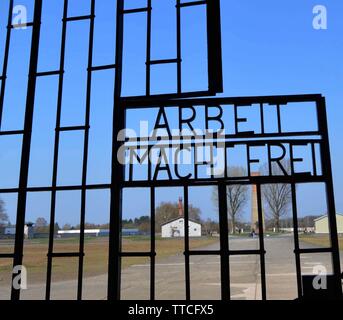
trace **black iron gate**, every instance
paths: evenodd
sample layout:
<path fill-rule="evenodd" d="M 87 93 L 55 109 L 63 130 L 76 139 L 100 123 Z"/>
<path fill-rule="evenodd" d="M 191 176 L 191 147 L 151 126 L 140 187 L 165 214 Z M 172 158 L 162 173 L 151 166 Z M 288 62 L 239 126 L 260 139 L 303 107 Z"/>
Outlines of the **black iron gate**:
<path fill-rule="evenodd" d="M 311 95 L 231 98 L 197 98 L 201 96 L 213 96 L 222 91 L 221 41 L 220 30 L 220 0 L 183 2 L 175 0 L 176 25 L 176 57 L 155 60 L 151 58 L 151 24 L 153 12 L 153 0 L 147 0 L 144 7 L 126 8 L 124 0 L 116 0 L 116 50 L 114 64 L 93 66 L 94 27 L 97 0 L 90 0 L 90 11 L 88 15 L 72 16 L 68 15 L 68 0 L 63 1 L 62 33 L 60 51 L 60 64 L 58 70 L 38 71 L 38 62 L 43 0 L 34 0 L 33 21 L 26 24 L 32 31 L 29 72 L 24 125 L 22 130 L 2 130 L 1 124 L 6 88 L 7 69 L 10 56 L 11 34 L 17 26 L 12 24 L 13 0 L 9 0 L 9 11 L 0 94 L 0 137 L 12 135 L 23 136 L 19 179 L 17 188 L 0 188 L 0 194 L 17 193 L 18 199 L 15 244 L 14 253 L 0 253 L 0 258 L 13 259 L 13 266 L 22 265 L 27 193 L 49 191 L 51 195 L 49 243 L 47 257 L 46 299 L 50 299 L 53 260 L 65 257 L 78 257 L 78 276 L 77 299 L 82 299 L 84 256 L 86 190 L 111 190 L 108 281 L 108 299 L 120 299 L 122 257 L 148 257 L 150 261 L 150 298 L 155 300 L 155 205 L 155 191 L 158 186 L 178 186 L 183 188 L 185 226 L 189 225 L 188 192 L 190 186 L 217 186 L 220 224 L 220 248 L 216 250 L 198 251 L 189 249 L 189 229 L 185 228 L 184 246 L 186 299 L 191 299 L 190 280 L 190 257 L 197 255 L 219 255 L 221 270 L 221 297 L 225 300 L 230 299 L 230 258 L 234 255 L 256 255 L 260 258 L 262 299 L 267 299 L 263 215 L 261 190 L 265 184 L 283 183 L 291 186 L 297 285 L 299 298 L 303 293 L 300 257 L 309 253 L 331 253 L 334 279 L 336 284 L 340 284 L 341 276 L 327 124 L 324 98 L 319 95 Z M 112 146 L 112 165 L 111 182 L 107 184 L 89 184 L 87 180 L 92 76 L 97 70 L 115 70 Z M 36 84 L 38 77 L 58 76 L 58 92 L 52 180 L 50 186 L 28 187 L 28 179 Z M 66 38 L 68 23 L 83 21 L 89 21 L 87 79 L 84 123 L 80 126 L 62 126 L 61 121 L 62 98 L 64 83 Z M 182 74 L 182 11 L 193 6 L 202 6 L 206 8 L 208 75 L 208 87 L 193 92 L 183 91 Z M 297 183 L 324 183 L 326 188 L 331 246 L 305 249 L 299 247 L 296 189 Z M 259 250 L 233 250 L 229 248 L 227 203 L 226 194 L 227 186 L 234 184 L 255 185 L 257 190 Z M 142 187 L 150 188 L 151 220 L 150 250 L 146 252 L 124 252 L 121 246 L 122 194 L 124 189 Z M 125 15 L 146 14 L 146 68 L 145 95 L 122 97 Z M 56 200 L 56 192 L 65 190 L 79 190 L 81 194 L 80 233 L 79 249 L 75 252 L 54 252 Z M 154 129 L 169 129 L 165 111 L 169 108 L 177 108 L 179 112 L 179 130 L 186 124 L 191 131 L 188 135 L 147 136 L 136 139 L 128 137 L 117 139 L 127 127 L 126 121 L 133 109 L 158 109 L 158 117 Z M 82 171 L 82 185 L 62 186 L 57 182 L 60 132 L 84 131 Z M 305 131 L 301 130 L 289 131 L 282 129 L 282 108 L 293 103 L 314 103 L 318 129 Z M 205 163 L 193 162 L 193 171 L 184 175 L 180 174 L 176 161 L 162 165 L 163 152 L 167 150 L 188 151 L 193 153 L 198 146 L 210 148 L 211 159 Z M 151 94 L 151 66 L 172 63 L 176 68 L 176 91 L 159 94 Z M 246 146 L 247 175 L 239 177 L 231 177 L 228 172 L 227 150 L 237 145 Z M 260 113 L 260 129 L 255 131 L 240 131 L 239 125 L 247 120 L 238 116 L 239 107 L 258 105 Z M 250 149 L 256 146 L 267 146 L 269 174 L 254 176 L 250 166 L 259 161 L 251 156 Z M 301 160 L 293 155 L 293 147 L 309 145 L 312 151 L 312 172 L 296 172 L 293 164 Z M 283 174 L 273 174 L 273 164 L 282 167 L 281 161 L 283 157 L 274 156 L 271 150 L 274 145 L 283 150 L 289 149 L 290 172 L 284 170 Z M 272 132 L 267 130 L 263 114 L 265 106 L 275 106 L 278 127 Z M 199 108 L 205 109 L 206 121 L 203 134 L 195 134 L 191 123 Z M 146 178 L 142 180 L 134 177 L 135 168 L 131 162 L 125 163 L 127 155 L 140 163 L 145 161 Z M 227 133 L 222 119 L 223 111 L 233 109 L 235 127 L 233 132 Z M 213 151 L 224 151 L 221 160 L 222 170 L 216 171 L 213 160 Z M 150 151 L 157 146 L 159 151 L 158 162 L 153 165 L 149 156 Z M 198 170 L 201 165 L 209 165 L 209 174 L 202 177 Z M 11 297 L 14 301 L 20 298 L 20 289 L 13 288 Z M 219 124 L 221 128 L 213 133 L 209 125 L 211 121 Z M 187 109 L 192 111 L 192 117 L 185 119 L 181 112 Z M 209 113 L 210 107 L 215 107 L 218 113 L 214 116 Z M 164 179 L 158 175 L 162 172 L 168 174 Z"/>

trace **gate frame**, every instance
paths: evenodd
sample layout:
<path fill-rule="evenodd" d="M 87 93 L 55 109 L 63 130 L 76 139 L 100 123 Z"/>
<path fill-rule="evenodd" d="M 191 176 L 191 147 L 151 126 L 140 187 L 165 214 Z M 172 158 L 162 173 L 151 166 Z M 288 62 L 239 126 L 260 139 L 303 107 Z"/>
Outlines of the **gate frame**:
<path fill-rule="evenodd" d="M 23 135 L 19 183 L 18 188 L 0 189 L 0 193 L 18 193 L 15 245 L 13 254 L 0 254 L 0 258 L 13 258 L 13 266 L 21 265 L 23 260 L 24 232 L 27 192 L 50 191 L 52 196 L 51 205 L 46 291 L 46 300 L 50 299 L 52 259 L 60 257 L 79 257 L 77 300 L 82 300 L 83 261 L 84 253 L 84 235 L 86 191 L 90 189 L 107 189 L 111 190 L 108 280 L 108 300 L 120 300 L 121 258 L 125 256 L 147 256 L 151 258 L 150 299 L 155 300 L 155 236 L 153 231 L 155 222 L 155 186 L 183 186 L 185 203 L 188 204 L 188 188 L 190 184 L 181 181 L 166 183 L 162 181 L 150 184 L 151 224 L 152 228 L 150 252 L 144 253 L 123 253 L 121 247 L 122 193 L 124 188 L 139 186 L 140 183 L 125 183 L 124 167 L 117 157 L 119 149 L 124 143 L 117 140 L 118 132 L 125 128 L 126 111 L 135 108 L 149 108 L 153 105 L 171 106 L 194 103 L 248 103 L 253 100 L 262 103 L 277 103 L 316 100 L 319 129 L 322 139 L 321 158 L 322 162 L 323 178 L 326 188 L 331 244 L 330 248 L 300 249 L 298 237 L 295 184 L 299 181 L 292 176 L 290 181 L 292 188 L 292 201 L 296 265 L 297 271 L 298 295 L 302 294 L 301 285 L 300 254 L 326 252 L 332 254 L 333 272 L 336 280 L 341 282 L 341 274 L 332 173 L 325 100 L 321 95 L 218 98 L 183 100 L 181 98 L 214 95 L 222 91 L 222 78 L 220 20 L 220 9 L 219 0 L 196 1 L 184 4 L 177 0 L 177 14 L 179 18 L 181 7 L 199 4 L 207 4 L 208 43 L 209 61 L 208 67 L 209 75 L 209 90 L 202 92 L 181 92 L 180 51 L 178 49 L 178 93 L 151 96 L 147 90 L 147 96 L 125 97 L 121 96 L 123 53 L 124 21 L 124 0 L 117 0 L 116 43 L 115 65 L 93 66 L 92 61 L 95 9 L 95 0 L 91 0 L 91 15 L 84 16 L 68 17 L 68 0 L 64 0 L 60 66 L 60 70 L 37 72 L 43 0 L 34 0 L 33 21 L 26 24 L 32 28 L 28 82 L 24 126 L 24 130 L 8 131 L 1 131 L 1 123 L 5 91 L 11 32 L 14 27 L 12 23 L 13 0 L 9 0 L 9 14 L 6 38 L 3 69 L 1 77 L 0 102 L 0 136 L 11 135 Z M 115 76 L 112 142 L 113 140 L 111 183 L 107 185 L 87 185 L 87 159 L 92 71 L 115 68 Z M 28 179 L 33 118 L 37 77 L 59 75 L 59 82 L 52 186 L 47 187 L 28 187 Z M 88 63 L 86 112 L 84 126 L 60 127 L 60 120 L 62 100 L 63 76 L 67 21 L 90 20 Z M 190 300 L 190 277 L 189 259 L 191 255 L 204 255 L 219 254 L 221 258 L 222 300 L 230 300 L 230 290 L 229 259 L 231 255 L 244 254 L 260 254 L 261 266 L 262 300 L 266 299 L 264 247 L 263 232 L 259 235 L 260 249 L 256 251 L 252 250 L 231 251 L 229 247 L 227 229 L 227 206 L 225 194 L 227 181 L 199 181 L 197 185 L 217 185 L 219 189 L 220 235 L 220 251 L 199 251 L 189 250 L 189 235 L 187 229 L 185 235 L 185 271 L 186 299 Z M 81 190 L 80 243 L 78 252 L 60 253 L 53 253 L 56 192 L 60 190 Z M 59 132 L 75 130 L 85 130 L 82 181 L 81 186 L 57 187 L 57 172 Z M 257 185 L 259 226 L 263 231 L 262 218 L 261 187 L 262 181 L 281 181 L 279 177 L 275 180 L 255 177 L 249 179 L 248 183 Z M 20 289 L 11 288 L 11 300 L 20 300 Z M 148 21 L 151 21 L 151 0 L 147 0 L 147 8 L 143 8 L 147 13 Z M 185 205 L 185 225 L 188 225 L 188 206 Z M 178 22 L 178 42 L 180 42 L 181 30 Z M 303 177 L 301 181 L 310 181 Z"/>

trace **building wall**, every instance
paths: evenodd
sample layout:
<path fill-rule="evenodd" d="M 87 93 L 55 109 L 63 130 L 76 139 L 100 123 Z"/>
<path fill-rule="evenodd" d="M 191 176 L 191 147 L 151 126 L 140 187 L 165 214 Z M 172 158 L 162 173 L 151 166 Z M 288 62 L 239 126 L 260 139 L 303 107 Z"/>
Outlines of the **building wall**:
<path fill-rule="evenodd" d="M 319 233 L 325 233 L 325 234 L 329 233 L 328 218 L 327 216 L 319 220 L 315 221 L 315 233 L 321 234 Z M 337 227 L 338 233 L 343 233 L 343 216 L 341 215 L 336 215 Z"/>
<path fill-rule="evenodd" d="M 184 218 L 180 218 L 178 219 L 170 222 L 162 226 L 161 231 L 162 238 L 179 237 L 184 237 Z M 201 225 L 192 221 L 189 221 L 189 236 L 192 237 L 200 237 L 201 235 Z"/>

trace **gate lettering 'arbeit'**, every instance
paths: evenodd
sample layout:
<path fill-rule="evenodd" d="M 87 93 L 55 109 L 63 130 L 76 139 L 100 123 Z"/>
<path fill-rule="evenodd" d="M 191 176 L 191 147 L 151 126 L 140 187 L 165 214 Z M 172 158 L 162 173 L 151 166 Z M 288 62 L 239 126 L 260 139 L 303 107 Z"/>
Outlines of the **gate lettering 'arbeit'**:
<path fill-rule="evenodd" d="M 26 27 L 31 30 L 29 67 L 24 122 L 22 129 L 7 130 L 3 123 L 3 117 L 6 107 L 8 68 L 11 57 L 11 39 L 18 26 L 12 24 L 14 1 L 8 0 L 8 15 L 7 30 L 3 54 L 3 70 L 1 75 L 0 102 L 0 139 L 10 136 L 22 137 L 17 187 L 5 187 L 0 189 L 0 194 L 17 194 L 17 205 L 15 245 L 12 253 L 0 253 L 0 259 L 13 259 L 13 266 L 23 265 L 24 233 L 28 193 L 51 192 L 49 242 L 47 256 L 45 298 L 49 300 L 51 295 L 53 261 L 63 258 L 78 258 L 77 300 L 83 299 L 84 259 L 87 190 L 110 190 L 110 210 L 107 299 L 120 299 L 121 285 L 121 260 L 128 257 L 147 257 L 150 261 L 150 299 L 155 300 L 156 256 L 155 227 L 156 187 L 180 187 L 183 191 L 184 213 L 184 225 L 189 226 L 189 188 L 195 186 L 211 186 L 217 189 L 218 197 L 220 246 L 218 250 L 194 250 L 189 246 L 190 237 L 188 227 L 184 231 L 185 298 L 191 299 L 190 259 L 194 256 L 220 255 L 220 274 L 221 298 L 228 301 L 231 297 L 230 288 L 230 262 L 233 255 L 259 257 L 261 292 L 262 299 L 267 300 L 264 222 L 262 199 L 263 185 L 283 183 L 291 188 L 291 208 L 293 221 L 294 253 L 298 297 L 303 295 L 303 271 L 301 267 L 301 257 L 308 254 L 325 253 L 332 255 L 332 277 L 337 295 L 341 295 L 341 274 L 328 134 L 325 101 L 321 95 L 303 95 L 212 98 L 218 93 L 223 93 L 222 73 L 220 0 L 189 1 L 171 0 L 176 18 L 176 55 L 161 59 L 152 59 L 152 23 L 154 15 L 154 0 L 146 0 L 144 7 L 126 6 L 129 1 L 119 0 L 112 2 L 117 6 L 109 9 L 116 11 L 116 28 L 107 32 L 115 32 L 115 60 L 112 64 L 94 65 L 93 54 L 95 43 L 95 25 L 99 0 L 90 0 L 90 11 L 87 15 L 74 16 L 69 13 L 70 0 L 63 0 L 63 9 L 59 67 L 55 70 L 39 70 L 40 38 L 45 24 L 42 20 L 44 4 L 50 0 L 34 0 L 32 21 L 26 22 Z M 90 120 L 92 93 L 92 81 L 96 73 L 103 70 L 114 71 L 112 143 L 111 183 L 89 184 L 87 178 L 87 170 L 89 159 L 89 136 L 91 132 Z M 32 186 L 28 184 L 32 140 L 37 83 L 50 77 L 58 77 L 57 109 L 50 108 L 57 116 L 54 136 L 52 181 L 50 185 Z M 61 121 L 66 66 L 65 59 L 70 24 L 87 23 L 89 27 L 88 40 L 88 62 L 83 68 L 87 74 L 84 124 L 65 127 Z M 326 247 L 301 248 L 299 242 L 296 188 L 297 184 L 321 183 L 325 185 L 330 237 L 330 245 Z M 259 248 L 252 250 L 234 250 L 229 247 L 227 189 L 231 185 L 252 185 L 257 203 L 254 214 L 258 232 Z M 127 252 L 122 249 L 122 203 L 123 189 L 147 187 L 151 195 L 146 200 L 150 205 L 150 249 L 145 252 Z M 189 91 L 185 78 L 183 65 L 187 58 L 182 50 L 183 28 L 183 15 L 196 8 L 201 8 L 205 14 L 207 53 L 207 64 L 203 64 L 207 78 L 207 85 Z M 145 43 L 145 74 L 144 93 L 122 95 L 124 73 L 123 62 L 127 53 L 125 47 L 126 18 L 144 17 Z M 70 252 L 54 252 L 57 192 L 75 190 L 81 192 L 80 231 L 78 250 Z M 69 132 L 83 132 L 82 184 L 65 186 L 58 183 L 59 149 L 61 134 Z M 135 137 L 124 132 L 137 110 L 146 110 L 155 114 L 153 133 Z M 152 89 L 152 69 L 157 66 L 173 66 L 176 71 L 174 90 L 155 93 Z M 284 125 L 295 120 L 295 116 L 285 118 L 285 110 L 295 107 L 299 109 L 312 105 L 311 117 L 316 119 L 316 127 L 309 129 L 288 127 Z M 241 176 L 231 175 L 232 155 L 238 148 L 244 152 L 239 157 L 246 170 Z M 301 170 L 297 165 L 305 162 L 304 157 L 296 154 L 296 148 L 303 148 L 310 159 Z M 21 289 L 16 286 L 11 288 L 11 299 L 20 300 Z M 252 123 L 243 112 L 253 109 L 255 115 Z M 266 163 L 265 173 L 256 174 L 256 167 Z M 266 120 L 265 114 L 272 108 L 275 118 Z M 178 117 L 169 117 L 168 110 L 176 110 Z"/>

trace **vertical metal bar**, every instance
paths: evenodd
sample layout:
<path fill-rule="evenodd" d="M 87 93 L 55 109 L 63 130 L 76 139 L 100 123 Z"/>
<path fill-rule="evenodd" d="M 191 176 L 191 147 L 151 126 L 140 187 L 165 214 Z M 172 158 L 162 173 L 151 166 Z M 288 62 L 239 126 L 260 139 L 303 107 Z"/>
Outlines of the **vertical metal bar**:
<path fill-rule="evenodd" d="M 60 129 L 61 117 L 62 99 L 64 76 L 65 54 L 67 21 L 66 21 L 68 14 L 68 0 L 64 0 L 63 16 L 62 23 L 61 47 L 60 52 L 60 69 L 58 89 L 57 107 L 56 114 L 56 128 L 54 146 L 54 156 L 53 163 L 52 184 L 51 201 L 50 214 L 50 220 L 49 241 L 48 250 L 47 267 L 46 290 L 46 300 L 50 300 L 51 283 L 52 263 L 52 256 L 54 243 L 55 223 L 56 199 L 57 174 L 58 166 L 59 144 L 60 134 L 59 127 Z"/>
<path fill-rule="evenodd" d="M 184 241 L 185 253 L 184 251 L 185 257 L 185 281 L 186 297 L 187 302 L 191 299 L 190 294 L 190 266 L 189 245 L 189 204 L 188 187 L 184 185 Z"/>
<path fill-rule="evenodd" d="M 259 238 L 259 243 L 261 254 L 260 254 L 261 276 L 261 284 L 262 296 L 262 300 L 266 300 L 267 299 L 266 290 L 266 277 L 265 256 L 264 235 L 263 214 L 262 198 L 261 189 L 261 185 L 257 183 L 256 187 L 257 195 L 258 216 Z"/>
<path fill-rule="evenodd" d="M 293 231 L 294 239 L 294 248 L 296 267 L 297 281 L 297 285 L 298 297 L 299 299 L 302 295 L 302 280 L 301 263 L 301 259 L 299 251 L 300 247 L 299 242 L 298 221 L 297 205 L 296 188 L 296 187 L 295 183 L 292 183 L 291 186 L 292 203 L 293 223 L 293 227 L 294 233 Z"/>
<path fill-rule="evenodd" d="M 219 93 L 223 92 L 222 58 L 221 31 L 220 1 L 221 0 L 207 0 L 207 26 L 208 48 L 208 63 L 209 85 L 209 91 L 215 93 Z"/>
<path fill-rule="evenodd" d="M 329 142 L 327 121 L 326 106 L 325 98 L 323 96 L 317 103 L 317 107 L 318 125 L 323 141 L 321 149 L 321 157 L 322 169 L 325 180 L 327 201 L 328 211 L 328 217 L 330 233 L 332 253 L 333 272 L 340 290 L 340 299 L 342 294 L 341 277 L 342 279 L 340 261 L 339 246 L 337 228 L 335 203 L 334 196 L 333 181 L 331 163 L 330 147 Z"/>
<path fill-rule="evenodd" d="M 180 5 L 182 1 L 178 0 L 176 2 L 176 15 L 177 19 L 176 23 L 177 27 L 177 92 L 179 95 L 182 91 L 182 63 L 181 58 L 182 60 L 181 49 L 181 9 Z"/>
<path fill-rule="evenodd" d="M 10 0 L 9 5 L 8 19 L 7 26 L 6 39 L 4 53 L 3 67 L 2 74 L 2 79 L 0 93 L 0 131 L 1 129 L 2 121 L 3 109 L 5 92 L 7 73 L 8 63 L 9 53 L 11 34 L 12 26 L 13 0 Z"/>
<path fill-rule="evenodd" d="M 151 186 L 150 191 L 150 202 L 151 218 L 150 216 L 151 222 L 151 259 L 150 278 L 150 300 L 155 300 L 155 257 L 156 253 L 155 240 L 155 188 Z"/>
<path fill-rule="evenodd" d="M 80 231 L 80 238 L 79 249 L 80 255 L 79 259 L 78 276 L 78 284 L 77 299 L 80 300 L 82 299 L 83 267 L 84 257 L 84 244 L 86 204 L 86 197 L 87 193 L 86 189 L 87 181 L 88 154 L 89 138 L 90 114 L 91 102 L 92 72 L 91 68 L 93 64 L 93 50 L 94 28 L 95 2 L 95 0 L 91 0 L 91 6 L 89 32 L 88 64 L 87 73 L 87 83 L 86 104 L 85 125 L 84 140 L 83 157 L 82 180 L 81 203 Z"/>
<path fill-rule="evenodd" d="M 36 86 L 36 77 L 38 62 L 39 45 L 41 24 L 42 6 L 42 0 L 36 0 L 34 6 L 34 12 L 31 43 L 30 64 L 29 69 L 27 93 L 25 114 L 24 131 L 22 146 L 21 161 L 20 169 L 19 186 L 16 227 L 14 258 L 13 266 L 22 265 L 24 241 L 24 231 L 27 195 L 27 189 L 29 166 L 31 143 L 33 118 Z M 13 300 L 20 300 L 20 289 L 12 287 L 11 298 Z M 15 276 L 13 273 L 13 279 Z"/>
<path fill-rule="evenodd" d="M 147 15 L 147 37 L 146 58 L 146 96 L 150 96 L 151 88 L 151 63 L 150 65 L 151 57 L 151 30 L 152 16 L 151 18 L 152 10 L 152 0 L 147 0 L 147 10 L 148 8 Z"/>
<path fill-rule="evenodd" d="M 261 134 L 264 134 L 265 132 L 264 117 L 264 104 L 262 103 L 260 103 L 260 116 L 261 130 Z"/>
<path fill-rule="evenodd" d="M 315 176 L 317 176 L 317 171 L 318 173 L 317 169 L 316 156 L 315 143 L 311 143 L 311 148 L 312 158 L 313 174 Z"/>
<path fill-rule="evenodd" d="M 220 232 L 220 243 L 221 265 L 221 294 L 222 300 L 230 300 L 231 296 L 230 295 L 230 275 L 229 254 L 228 231 L 228 224 L 227 201 L 227 189 L 225 183 L 220 183 L 218 186 L 218 202 L 219 210 Z"/>
<path fill-rule="evenodd" d="M 278 133 L 282 133 L 282 129 L 281 116 L 281 108 L 280 104 L 278 104 L 276 105 L 277 113 L 277 117 L 278 129 Z"/>
<path fill-rule="evenodd" d="M 120 100 L 122 84 L 122 71 L 124 18 L 123 14 L 124 4 L 124 0 L 118 0 L 117 3 L 116 40 L 116 69 L 114 95 L 113 124 L 113 129 L 112 144 L 113 148 L 112 153 L 111 191 L 110 218 L 109 260 L 108 281 L 108 300 L 120 300 L 121 260 L 120 256 L 121 246 L 121 229 L 122 207 L 122 185 L 124 181 L 124 166 L 121 162 L 119 152 L 122 145 L 122 142 L 117 139 L 119 132 L 125 128 L 125 112 L 124 107 L 120 104 Z"/>

